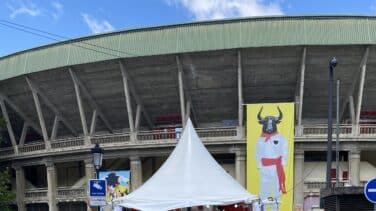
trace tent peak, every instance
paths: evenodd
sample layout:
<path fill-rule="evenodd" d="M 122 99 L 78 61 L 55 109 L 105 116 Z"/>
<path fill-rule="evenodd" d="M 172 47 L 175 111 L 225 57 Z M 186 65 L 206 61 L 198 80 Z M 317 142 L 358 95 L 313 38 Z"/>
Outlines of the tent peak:
<path fill-rule="evenodd" d="M 191 118 L 188 118 L 186 122 L 186 126 L 184 127 L 192 127 L 193 129 L 193 124 L 191 120 Z"/>

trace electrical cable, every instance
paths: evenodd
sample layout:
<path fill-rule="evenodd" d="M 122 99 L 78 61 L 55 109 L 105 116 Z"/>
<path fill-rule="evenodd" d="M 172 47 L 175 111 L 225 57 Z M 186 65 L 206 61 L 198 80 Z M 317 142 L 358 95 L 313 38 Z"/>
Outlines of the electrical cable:
<path fill-rule="evenodd" d="M 11 21 L 0 20 L 0 25 L 27 33 L 31 34 L 51 40 L 59 42 L 66 41 L 71 45 L 85 49 L 108 55 L 113 57 L 120 58 L 122 58 L 120 56 L 112 53 L 106 52 L 97 49 L 86 47 L 78 44 L 84 44 L 93 47 L 98 48 L 129 55 L 136 56 L 138 55 L 122 51 L 117 50 L 103 46 L 98 45 L 90 43 L 83 41 L 75 42 L 69 41 L 70 38 L 59 35 L 41 30 L 23 25 L 10 22 Z M 56 37 L 67 39 L 69 40 L 67 40 L 57 39 Z"/>
<path fill-rule="evenodd" d="M 48 39 L 61 42 L 61 40 L 51 37 L 37 33 L 24 29 L 13 26 L 6 24 L 0 22 L 0 25 L 6 26 L 10 28 L 11 28 L 28 33 L 38 36 Z M 69 44 L 78 47 L 88 50 L 93 51 L 99 53 L 105 54 L 113 57 L 120 58 L 118 55 L 116 55 L 109 53 L 101 51 L 87 47 L 79 45 L 75 43 L 67 43 Z"/>
<path fill-rule="evenodd" d="M 317 164 L 312 168 L 311 169 L 301 180 L 295 183 L 293 183 L 293 187 L 290 189 L 285 192 L 288 193 L 292 191 L 297 187 L 295 186 L 302 184 L 305 180 L 306 178 L 310 176 L 313 171 L 319 166 L 320 162 L 317 162 L 319 163 L 315 163 Z"/>
<path fill-rule="evenodd" d="M 82 41 L 77 42 L 73 42 L 68 40 L 63 40 L 55 38 L 55 37 L 59 37 L 64 38 L 66 37 L 62 36 L 52 33 L 47 32 L 30 27 L 6 21 L 0 19 L 0 25 L 8 27 L 17 30 L 27 33 L 34 34 L 32 35 L 38 36 L 55 41 L 60 42 L 65 41 L 69 43 L 66 43 L 80 48 L 81 48 L 98 53 L 104 54 L 113 57 L 118 58 L 122 58 L 121 56 L 111 53 L 96 49 L 95 48 L 100 48 L 109 50 L 134 56 L 138 56 L 138 55 L 125 52 L 94 44 Z M 176 68 L 176 64 L 171 64 L 164 67 L 169 69 L 170 70 L 175 70 Z M 92 47 L 83 46 L 80 44 L 85 44 L 90 46 Z"/>
<path fill-rule="evenodd" d="M 61 38 L 66 40 L 59 40 L 61 41 L 65 41 L 75 39 L 71 37 L 64 36 L 46 31 L 42 30 L 32 27 L 24 25 L 1 19 L 0 18 L 0 22 L 3 22 L 28 29 L 42 33 L 47 34 L 52 36 Z M 129 54 L 127 55 L 138 56 L 135 54 L 131 53 L 114 49 L 103 46 L 90 43 L 83 41 L 79 41 L 82 43 L 86 44 L 90 46 L 101 48 L 107 50 L 113 51 L 118 53 Z"/>

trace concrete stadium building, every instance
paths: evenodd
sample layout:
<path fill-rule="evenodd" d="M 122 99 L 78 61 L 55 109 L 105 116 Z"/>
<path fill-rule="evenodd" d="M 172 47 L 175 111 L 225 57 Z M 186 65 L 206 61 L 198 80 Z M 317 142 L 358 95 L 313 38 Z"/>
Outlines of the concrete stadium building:
<path fill-rule="evenodd" d="M 23 51 L 0 58 L 0 92 L 1 114 L 7 123 L 2 132 L 5 140 L 0 149 L 0 163 L 12 169 L 12 187 L 17 194 L 13 209 L 24 210 L 86 210 L 87 191 L 86 186 L 87 180 L 95 174 L 90 150 L 96 142 L 105 150 L 103 170 L 132 170 L 131 189 L 137 188 L 158 169 L 176 144 L 175 128 L 182 128 L 182 122 L 190 117 L 207 147 L 221 165 L 244 186 L 246 182 L 246 164 L 245 103 L 295 102 L 296 114 L 294 163 L 294 204 L 296 208 L 307 210 L 318 206 L 320 189 L 325 185 L 328 94 L 328 62 L 334 55 L 339 61 L 334 78 L 341 80 L 340 101 L 340 167 L 340 181 L 342 185 L 361 186 L 376 173 L 376 18 L 360 16 L 305 16 L 300 17 L 272 17 L 211 21 L 137 29 L 97 35 L 70 40 Z"/>

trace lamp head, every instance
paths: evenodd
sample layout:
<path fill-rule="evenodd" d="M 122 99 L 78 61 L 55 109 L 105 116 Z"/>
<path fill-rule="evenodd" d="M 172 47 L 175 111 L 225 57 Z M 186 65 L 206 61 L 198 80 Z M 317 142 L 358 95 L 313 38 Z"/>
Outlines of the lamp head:
<path fill-rule="evenodd" d="M 91 149 L 91 152 L 93 156 L 94 167 L 95 165 L 96 170 L 99 170 L 101 168 L 103 159 L 103 149 L 99 147 L 99 144 L 96 144 L 94 148 Z"/>
<path fill-rule="evenodd" d="M 329 63 L 330 67 L 330 68 L 334 69 L 337 65 L 338 63 L 336 58 L 334 56 L 330 61 L 330 65 Z"/>

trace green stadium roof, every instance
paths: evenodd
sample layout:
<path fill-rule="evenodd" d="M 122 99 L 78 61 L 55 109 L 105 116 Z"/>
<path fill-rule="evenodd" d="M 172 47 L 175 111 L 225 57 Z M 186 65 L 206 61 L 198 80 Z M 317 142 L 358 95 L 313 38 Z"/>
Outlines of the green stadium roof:
<path fill-rule="evenodd" d="M 257 47 L 309 45 L 367 45 L 376 44 L 376 17 L 362 16 L 302 16 L 292 17 L 287 16 L 283 17 L 267 17 L 200 22 L 129 30 L 97 35 L 70 40 L 27 50 L 6 56 L 0 58 L 0 80 L 40 71 L 79 64 L 96 62 L 121 58 L 170 54 L 227 49 Z"/>

